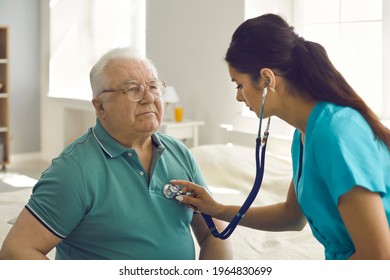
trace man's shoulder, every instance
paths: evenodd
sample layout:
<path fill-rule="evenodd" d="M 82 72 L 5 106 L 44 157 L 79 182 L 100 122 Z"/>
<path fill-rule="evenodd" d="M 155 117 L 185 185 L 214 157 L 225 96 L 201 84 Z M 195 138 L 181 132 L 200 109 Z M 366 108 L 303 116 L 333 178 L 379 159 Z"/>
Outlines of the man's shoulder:
<path fill-rule="evenodd" d="M 188 148 L 183 142 L 176 138 L 169 135 L 164 134 L 159 132 L 156 132 L 156 134 L 160 141 L 164 146 L 164 147 L 169 148 L 167 147 L 184 150 L 188 150 Z"/>

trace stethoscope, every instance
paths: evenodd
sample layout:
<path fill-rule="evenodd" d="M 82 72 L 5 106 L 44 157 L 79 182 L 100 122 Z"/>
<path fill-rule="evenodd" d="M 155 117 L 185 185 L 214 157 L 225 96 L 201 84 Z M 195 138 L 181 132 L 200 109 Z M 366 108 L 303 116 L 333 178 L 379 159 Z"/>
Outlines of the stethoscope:
<path fill-rule="evenodd" d="M 264 109 L 265 98 L 267 94 L 268 82 L 267 82 L 262 94 L 262 102 L 260 112 L 260 117 L 259 128 L 257 137 L 256 142 L 256 150 L 255 154 L 256 160 L 256 175 L 254 183 L 252 189 L 247 198 L 241 207 L 236 215 L 231 221 L 227 227 L 220 233 L 213 222 L 212 217 L 206 214 L 201 213 L 209 229 L 213 236 L 222 239 L 227 239 L 233 232 L 255 199 L 260 189 L 262 182 L 264 173 L 265 161 L 265 156 L 271 118 L 269 116 L 266 128 L 263 135 L 263 137 L 261 140 L 262 121 L 263 117 Z M 169 199 L 173 199 L 179 195 L 183 195 L 183 193 L 178 185 L 170 184 L 165 184 L 162 191 L 164 196 Z M 261 149 L 261 160 L 260 157 L 260 147 Z"/>

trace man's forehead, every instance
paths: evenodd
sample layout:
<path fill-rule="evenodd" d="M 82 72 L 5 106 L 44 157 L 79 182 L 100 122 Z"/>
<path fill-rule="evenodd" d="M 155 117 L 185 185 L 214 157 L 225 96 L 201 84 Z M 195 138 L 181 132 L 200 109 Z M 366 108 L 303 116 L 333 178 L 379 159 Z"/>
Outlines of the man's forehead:
<path fill-rule="evenodd" d="M 149 68 L 147 63 L 143 61 L 139 60 L 131 59 L 116 59 L 109 62 L 106 69 L 109 74 L 115 75 L 116 78 L 118 78 L 124 82 L 129 81 L 127 80 L 147 79 L 147 80 L 155 78 L 152 69 Z"/>

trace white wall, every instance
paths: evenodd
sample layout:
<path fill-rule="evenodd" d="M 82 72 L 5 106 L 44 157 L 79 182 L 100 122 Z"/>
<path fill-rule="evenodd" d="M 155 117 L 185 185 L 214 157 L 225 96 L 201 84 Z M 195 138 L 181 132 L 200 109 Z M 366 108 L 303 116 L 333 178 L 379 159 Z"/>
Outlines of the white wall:
<path fill-rule="evenodd" d="M 262 14 L 269 13 L 275 13 L 280 15 L 290 22 L 291 25 L 292 23 L 291 21 L 293 16 L 294 0 L 275 0 L 271 1 L 265 0 L 245 0 L 245 18 L 251 18 L 256 17 Z"/>
<path fill-rule="evenodd" d="M 244 19 L 244 1 L 227 0 L 215 0 L 211 1 L 205 0 L 190 1 L 174 0 L 147 1 L 146 48 L 146 53 L 156 65 L 162 78 L 175 87 L 183 105 L 185 118 L 197 119 L 205 121 L 205 126 L 200 127 L 200 144 L 221 142 L 219 124 L 232 121 L 234 116 L 239 113 L 241 107 L 235 100 L 234 85 L 230 81 L 224 57 L 227 48 L 232 34 L 235 29 Z"/>
<path fill-rule="evenodd" d="M 237 119 L 241 120 L 239 114 L 241 107 L 235 100 L 234 85 L 230 83 L 225 63 L 223 58 L 231 36 L 236 27 L 243 21 L 248 11 L 254 15 L 275 11 L 277 4 L 279 11 L 288 10 L 291 0 L 248 0 L 244 1 L 228 0 L 215 0 L 211 1 L 201 0 L 148 0 L 148 53 L 156 63 L 163 77 L 171 84 L 176 86 L 182 98 L 187 118 L 196 118 L 206 121 L 206 125 L 200 128 L 201 144 L 209 143 L 224 142 L 225 133 L 219 128 L 219 123 L 234 123 Z M 44 159 L 50 159 L 59 153 L 72 136 L 69 117 L 73 112 L 83 119 L 75 127 L 75 135 L 88 126 L 93 124 L 94 115 L 90 102 L 80 102 L 69 100 L 48 98 L 48 76 L 49 46 L 48 36 L 49 30 L 49 0 L 0 0 L 0 23 L 10 25 L 10 51 L 11 55 L 10 80 L 12 95 L 10 99 L 11 158 L 16 155 L 37 154 L 41 152 Z M 244 125 L 246 129 L 251 129 L 255 120 Z M 248 9 L 245 3 L 249 3 L 252 8 Z M 86 113 L 75 112 L 74 108 Z"/>
<path fill-rule="evenodd" d="M 238 114 L 241 107 L 235 100 L 234 86 L 230 81 L 224 59 L 224 55 L 233 31 L 244 18 L 244 2 L 231 0 L 203 0 L 191 1 L 171 0 L 147 1 L 146 53 L 156 65 L 160 73 L 160 77 L 176 87 L 185 109 L 185 117 L 203 120 L 207 123 L 200 128 L 200 144 L 221 142 L 220 135 L 223 131 L 219 127 L 219 123 L 231 121 L 234 115 Z M 67 141 L 65 126 L 69 132 L 69 110 L 79 109 L 85 113 L 82 123 L 77 123 L 78 127 L 89 126 L 93 115 L 92 106 L 89 102 L 50 98 L 47 96 L 48 88 L 48 40 L 48 0 L 42 0 L 41 14 L 42 38 L 42 94 L 41 98 L 42 116 L 42 159 L 49 160 L 58 154 L 63 148 Z"/>
<path fill-rule="evenodd" d="M 175 86 L 185 110 L 185 118 L 201 120 L 205 121 L 205 125 L 200 127 L 200 144 L 224 143 L 234 136 L 236 143 L 243 135 L 229 135 L 219 126 L 223 123 L 237 123 L 237 119 L 246 132 L 257 133 L 258 120 L 247 120 L 239 115 L 243 106 L 235 100 L 235 85 L 230 81 L 224 57 L 234 31 L 245 18 L 246 14 L 250 17 L 245 1 L 227 0 L 192 0 L 188 1 L 178 0 L 147 0 L 146 47 L 146 54 L 156 65 L 161 78 L 166 80 L 168 84 Z M 41 95 L 41 135 L 42 159 L 49 160 L 56 156 L 69 141 L 94 123 L 94 115 L 93 108 L 90 102 L 51 98 L 47 97 L 48 87 L 48 67 L 49 55 L 48 30 L 49 0 L 41 0 L 41 41 L 42 45 L 41 56 Z M 289 17 L 291 16 L 291 5 L 289 0 L 279 0 L 271 4 L 267 0 L 255 1 L 247 1 L 253 16 L 268 12 L 280 12 Z M 254 135 L 244 134 L 244 143 L 254 143 Z M 81 120 L 75 123 L 75 114 Z"/>
<path fill-rule="evenodd" d="M 10 90 L 9 95 L 10 144 L 11 162 L 14 154 L 29 153 L 38 153 L 40 150 L 40 127 L 39 118 L 40 106 L 39 97 L 40 99 L 39 79 L 40 75 L 39 70 L 39 0 L 0 0 L 0 25 L 6 25 L 9 29 L 9 86 Z"/>
<path fill-rule="evenodd" d="M 226 143 L 232 135 L 228 135 L 220 128 L 221 124 L 241 124 L 234 129 L 257 134 L 258 120 L 245 118 L 240 115 L 243 105 L 235 100 L 235 84 L 230 81 L 224 57 L 234 31 L 245 19 L 269 12 L 273 12 L 281 14 L 291 21 L 292 15 L 292 1 L 288 0 L 269 1 L 263 0 L 249 0 L 243 1 L 227 0 L 201 0 L 193 1 L 171 0 L 160 0 L 158 1 L 148 1 L 147 14 L 146 53 L 155 63 L 163 79 L 175 86 L 184 106 L 186 117 L 205 121 L 206 125 L 200 128 L 200 144 L 217 143 Z M 254 142 L 253 135 L 244 134 L 238 137 L 250 138 L 250 143 Z M 276 126 L 280 123 L 276 119 Z"/>

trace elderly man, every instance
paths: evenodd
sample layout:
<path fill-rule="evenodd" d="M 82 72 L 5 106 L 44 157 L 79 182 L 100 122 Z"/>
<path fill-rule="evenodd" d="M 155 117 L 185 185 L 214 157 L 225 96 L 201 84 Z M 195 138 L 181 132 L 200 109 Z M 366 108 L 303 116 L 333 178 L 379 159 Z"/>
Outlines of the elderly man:
<path fill-rule="evenodd" d="M 138 55 L 136 51 L 131 49 L 114 49 L 103 56 L 92 69 L 90 74 L 93 97 L 92 101 L 97 117 L 96 125 L 70 145 L 57 157 L 43 174 L 33 190 L 33 194 L 10 231 L 1 249 L 0 258 L 11 259 L 45 259 L 48 253 L 56 246 L 56 259 L 196 259 L 190 225 L 200 247 L 199 259 L 230 259 L 232 255 L 230 243 L 212 237 L 200 214 L 195 214 L 184 205 L 165 198 L 162 193 L 162 187 L 174 178 L 183 178 L 201 185 L 206 184 L 194 159 L 184 145 L 171 137 L 157 133 L 163 114 L 162 96 L 165 89 L 165 82 L 158 80 L 157 71 L 149 60 Z"/>

